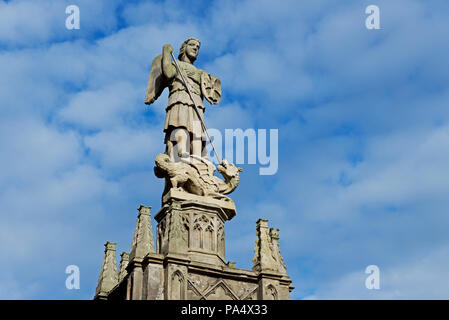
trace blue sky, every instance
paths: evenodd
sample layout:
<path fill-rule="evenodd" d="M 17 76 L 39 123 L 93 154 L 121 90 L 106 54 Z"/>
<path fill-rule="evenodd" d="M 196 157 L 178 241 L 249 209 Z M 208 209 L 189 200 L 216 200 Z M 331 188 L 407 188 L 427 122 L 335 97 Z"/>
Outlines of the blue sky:
<path fill-rule="evenodd" d="M 207 106 L 206 121 L 210 128 L 279 129 L 279 171 L 273 176 L 259 176 L 259 165 L 243 165 L 239 188 L 232 195 L 239 211 L 226 227 L 227 258 L 242 268 L 251 268 L 257 218 L 268 218 L 270 226 L 280 228 L 281 249 L 295 288 L 292 299 L 362 299 L 449 298 L 449 69 L 447 54 L 449 46 L 448 2 L 443 0 L 349 1 L 166 1 L 15 1 L 0 2 L 0 266 L 0 299 L 91 299 L 94 294 L 106 240 L 117 242 L 117 252 L 129 251 L 139 204 L 151 205 L 153 216 L 159 209 L 163 182 L 153 175 L 154 156 L 164 150 L 162 130 L 165 113 L 166 93 L 150 108 L 143 104 L 149 67 L 164 43 L 171 43 L 177 51 L 187 37 L 198 37 L 202 44 L 196 65 L 221 78 L 224 97 L 218 106 Z M 380 267 L 381 290 L 366 290 L 364 269 L 372 263 Z M 65 29 L 65 7 L 71 4 L 80 6 L 81 30 Z M 80 266 L 81 290 L 65 289 L 65 267 L 72 264 Z M 372 3 L 380 7 L 381 30 L 365 29 L 365 8 Z"/>

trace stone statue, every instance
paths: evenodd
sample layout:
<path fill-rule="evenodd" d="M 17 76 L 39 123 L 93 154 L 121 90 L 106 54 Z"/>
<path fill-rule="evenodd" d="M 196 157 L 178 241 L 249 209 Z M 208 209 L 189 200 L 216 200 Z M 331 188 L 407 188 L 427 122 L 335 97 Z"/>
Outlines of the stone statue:
<path fill-rule="evenodd" d="M 164 154 L 159 154 L 156 158 L 155 173 L 157 177 L 167 179 L 163 196 L 172 189 L 197 195 L 211 197 L 216 199 L 231 200 L 223 195 L 231 192 L 237 187 L 239 179 L 239 172 L 243 170 L 224 160 L 218 167 L 218 172 L 222 174 L 225 180 L 220 179 L 213 174 L 217 169 L 208 158 L 205 135 L 207 131 L 204 121 L 204 115 L 205 107 L 203 103 L 204 98 L 212 104 L 218 104 L 221 97 L 221 83 L 219 79 L 192 65 L 198 56 L 201 41 L 191 37 L 182 43 L 177 61 L 172 54 L 173 48 L 169 43 L 163 46 L 162 53 L 153 60 L 149 78 L 145 100 L 145 104 L 152 104 L 160 95 L 165 88 L 169 87 L 169 96 L 164 127 L 166 149 Z"/>
<path fill-rule="evenodd" d="M 221 83 L 219 79 L 192 65 L 198 56 L 201 41 L 189 37 L 182 45 L 176 62 L 172 61 L 170 56 L 174 48 L 169 44 L 164 45 L 162 54 L 156 57 L 153 61 L 149 79 L 145 101 L 146 104 L 152 104 L 159 96 L 165 87 L 169 87 L 169 98 L 164 128 L 166 149 L 166 153 L 174 160 L 176 156 L 173 147 L 177 146 L 177 156 L 186 158 L 190 154 L 206 157 L 205 139 L 200 121 L 204 121 L 204 114 L 205 108 L 203 102 L 203 97 L 212 104 L 218 104 L 221 97 Z M 186 80 L 195 101 L 194 103 L 189 95 L 181 75 L 178 71 L 175 62 L 179 67 Z M 193 107 L 196 103 L 198 114 Z"/>
<path fill-rule="evenodd" d="M 165 185 L 179 190 L 183 190 L 196 195 L 205 196 L 223 200 L 230 201 L 230 199 L 222 194 L 230 194 L 238 186 L 239 180 L 239 172 L 243 170 L 229 163 L 225 160 L 217 167 L 218 171 L 225 177 L 225 182 L 214 175 L 215 167 L 213 163 L 204 158 L 197 158 L 198 161 L 191 161 L 187 163 L 181 162 L 172 162 L 167 154 L 159 154 L 155 160 L 156 164 L 155 171 L 156 176 L 161 178 L 168 177 L 170 184 Z M 191 157 L 195 157 L 193 154 Z"/>
<path fill-rule="evenodd" d="M 129 253 L 123 252 L 118 270 L 116 259 L 116 243 L 106 242 L 104 258 L 94 299 L 115 301 L 120 300 L 246 300 L 289 299 L 290 292 L 293 288 L 279 247 L 279 229 L 268 228 L 268 220 L 262 219 L 257 220 L 257 238 L 252 270 L 237 268 L 236 263 L 226 260 L 225 223 L 236 216 L 236 204 L 226 195 L 234 191 L 239 183 L 239 172 L 243 170 L 219 158 L 211 140 L 218 166 L 214 165 L 204 152 L 205 136 L 210 140 L 204 120 L 204 98 L 212 104 L 219 103 L 221 95 L 221 85 L 219 79 L 193 66 L 200 46 L 199 40 L 190 38 L 182 44 L 177 60 L 172 52 L 173 48 L 170 44 L 163 45 L 163 53 L 153 60 L 145 100 L 146 105 L 153 103 L 167 86 L 170 90 L 164 127 L 166 150 L 155 157 L 155 176 L 166 179 L 160 210 L 153 216 L 157 224 L 154 238 L 150 206 L 140 205 L 134 235 Z M 213 174 L 217 171 L 222 175 L 223 180 Z"/>

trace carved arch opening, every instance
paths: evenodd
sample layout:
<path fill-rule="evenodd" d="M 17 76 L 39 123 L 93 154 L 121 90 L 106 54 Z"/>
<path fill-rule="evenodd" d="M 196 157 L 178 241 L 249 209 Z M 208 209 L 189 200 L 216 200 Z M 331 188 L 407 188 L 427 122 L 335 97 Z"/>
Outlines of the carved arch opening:
<path fill-rule="evenodd" d="M 170 299 L 173 300 L 185 300 L 185 288 L 184 290 L 185 284 L 185 279 L 181 271 L 177 270 L 176 271 L 172 273 L 171 280 L 171 286 L 170 291 L 171 295 Z"/>
<path fill-rule="evenodd" d="M 270 284 L 269 284 L 266 291 L 267 293 L 267 300 L 278 300 L 278 294 L 276 289 L 274 285 Z"/>

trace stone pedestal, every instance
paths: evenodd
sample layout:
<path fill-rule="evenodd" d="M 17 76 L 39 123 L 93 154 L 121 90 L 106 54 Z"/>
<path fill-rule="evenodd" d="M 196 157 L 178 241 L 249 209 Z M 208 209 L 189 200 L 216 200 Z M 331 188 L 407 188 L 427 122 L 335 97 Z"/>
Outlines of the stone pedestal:
<path fill-rule="evenodd" d="M 111 300 L 119 299 L 178 300 L 215 300 L 250 300 L 289 299 L 289 293 L 293 288 L 279 249 L 279 233 L 277 229 L 268 229 L 267 220 L 260 219 L 257 223 L 258 238 L 256 242 L 253 271 L 236 268 L 234 263 L 225 261 L 225 223 L 237 214 L 233 201 L 215 199 L 197 196 L 173 189 L 164 196 L 162 207 L 154 217 L 157 222 L 156 249 L 154 249 L 151 231 L 149 207 L 140 206 L 129 262 L 123 260 L 129 257 L 123 252 L 118 284 L 102 297 Z"/>
<path fill-rule="evenodd" d="M 193 261 L 220 266 L 225 265 L 225 222 L 235 216 L 235 211 L 234 204 L 222 200 L 208 199 L 212 201 L 200 201 L 201 197 L 192 195 L 182 192 L 170 192 L 164 197 L 165 203 L 159 212 L 155 215 L 155 219 L 158 223 L 157 230 L 157 253 L 166 255 L 170 253 L 185 254 Z"/>

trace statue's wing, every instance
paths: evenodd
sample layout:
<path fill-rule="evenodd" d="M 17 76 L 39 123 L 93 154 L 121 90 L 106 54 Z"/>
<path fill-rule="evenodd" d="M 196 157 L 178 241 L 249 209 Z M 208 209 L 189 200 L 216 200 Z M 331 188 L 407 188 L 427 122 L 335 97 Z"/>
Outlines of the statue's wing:
<path fill-rule="evenodd" d="M 216 77 L 211 75 L 204 71 L 202 71 L 201 76 L 201 88 L 203 96 L 206 98 L 209 103 L 214 104 L 218 104 L 221 98 L 221 83 L 220 79 Z"/>
<path fill-rule="evenodd" d="M 155 57 L 152 63 L 151 69 L 148 82 L 145 99 L 145 104 L 151 104 L 160 96 L 162 92 L 167 86 L 167 82 L 163 74 L 162 67 L 162 55 L 157 55 L 159 56 Z"/>

